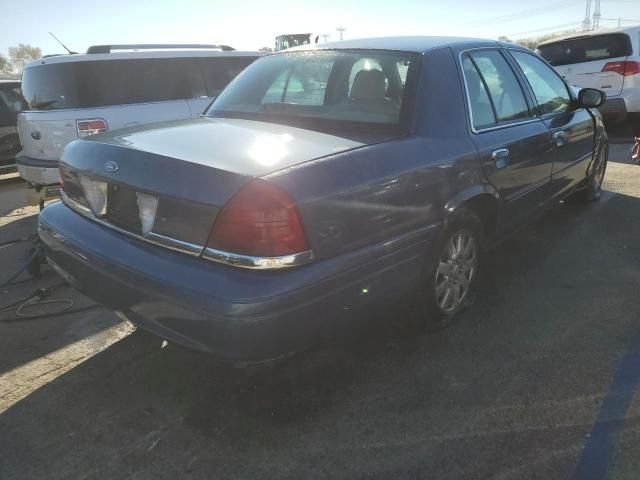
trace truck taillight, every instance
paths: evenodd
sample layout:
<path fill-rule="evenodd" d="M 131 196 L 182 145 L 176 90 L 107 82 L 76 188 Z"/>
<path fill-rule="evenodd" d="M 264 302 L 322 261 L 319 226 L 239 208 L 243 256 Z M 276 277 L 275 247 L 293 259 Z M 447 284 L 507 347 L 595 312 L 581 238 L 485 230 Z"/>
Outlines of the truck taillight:
<path fill-rule="evenodd" d="M 609 62 L 604 65 L 602 72 L 615 72 L 623 76 L 629 76 L 634 75 L 640 73 L 640 62 L 636 61 L 617 61 L 615 62 Z"/>
<path fill-rule="evenodd" d="M 254 180 L 235 194 L 218 215 L 208 241 L 208 247 L 226 252 L 259 257 L 275 257 L 294 254 L 309 250 L 299 212 L 296 206 L 285 192 L 267 181 L 261 180 Z"/>
<path fill-rule="evenodd" d="M 106 132 L 108 128 L 106 121 L 102 119 L 91 119 L 87 120 L 77 120 L 77 127 L 78 137 L 81 138 L 87 137 L 87 136 L 101 133 Z"/>

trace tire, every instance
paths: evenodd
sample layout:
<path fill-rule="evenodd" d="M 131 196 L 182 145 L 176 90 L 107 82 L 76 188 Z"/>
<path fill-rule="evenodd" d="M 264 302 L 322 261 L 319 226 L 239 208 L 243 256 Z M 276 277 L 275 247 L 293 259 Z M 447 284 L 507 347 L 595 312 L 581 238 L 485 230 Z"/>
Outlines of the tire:
<path fill-rule="evenodd" d="M 578 196 L 582 201 L 589 202 L 597 201 L 600 197 L 602 192 L 602 184 L 606 171 L 608 159 L 608 145 L 604 144 L 599 150 L 596 158 L 590 170 L 587 180 L 586 186 L 578 192 Z"/>
<path fill-rule="evenodd" d="M 452 324 L 455 316 L 466 308 L 472 302 L 480 269 L 483 249 L 483 225 L 478 216 L 472 211 L 461 206 L 447 223 L 443 231 L 429 253 L 419 284 L 416 289 L 413 306 L 411 330 L 439 330 Z M 462 254 L 455 252 L 461 244 Z"/>

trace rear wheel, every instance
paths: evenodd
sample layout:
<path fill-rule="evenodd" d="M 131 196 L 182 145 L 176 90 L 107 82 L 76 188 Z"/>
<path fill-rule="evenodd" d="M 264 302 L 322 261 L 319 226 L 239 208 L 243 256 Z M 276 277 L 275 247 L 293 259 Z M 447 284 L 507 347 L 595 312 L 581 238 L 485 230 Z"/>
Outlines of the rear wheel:
<path fill-rule="evenodd" d="M 482 250 L 482 223 L 473 212 L 465 208 L 460 208 L 447 226 L 432 250 L 424 270 L 421 281 L 416 292 L 414 327 L 426 327 L 430 329 L 444 328 L 450 324 L 455 316 L 469 305 L 473 297 L 480 266 Z"/>
<path fill-rule="evenodd" d="M 598 200 L 600 198 L 602 191 L 602 185 L 606 170 L 608 158 L 608 148 L 605 144 L 599 150 L 590 172 L 587 178 L 587 184 L 584 189 L 583 189 L 578 192 L 582 200 L 589 202 Z"/>

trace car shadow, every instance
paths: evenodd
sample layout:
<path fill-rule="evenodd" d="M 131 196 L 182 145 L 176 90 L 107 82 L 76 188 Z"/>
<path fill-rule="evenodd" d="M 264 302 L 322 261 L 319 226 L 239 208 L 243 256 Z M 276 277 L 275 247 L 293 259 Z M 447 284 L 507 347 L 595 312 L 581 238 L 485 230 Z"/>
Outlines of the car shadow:
<path fill-rule="evenodd" d="M 52 478 L 113 478 L 117 477 L 176 478 L 190 474 L 198 463 L 206 466 L 197 478 L 234 477 L 281 477 L 312 456 L 317 468 L 343 473 L 354 453 L 353 441 L 366 443 L 368 465 L 385 464 L 390 477 L 404 478 L 413 468 L 432 479 L 453 463 L 485 479 L 501 458 L 474 468 L 473 459 L 486 458 L 486 442 L 477 442 L 469 431 L 479 420 L 478 408 L 494 411 L 506 404 L 535 401 L 557 395 L 563 398 L 586 394 L 584 377 L 566 378 L 562 369 L 589 362 L 607 363 L 597 356 L 609 341 L 623 349 L 626 324 L 600 325 L 585 313 L 599 308 L 589 293 L 597 276 L 615 276 L 621 266 L 636 260 L 639 248 L 627 243 L 640 232 L 640 210 L 637 197 L 617 196 L 602 205 L 559 204 L 544 217 L 489 251 L 478 298 L 450 329 L 418 336 L 389 335 L 390 329 L 375 328 L 343 343 L 297 355 L 277 364 L 247 369 L 219 363 L 209 356 L 169 344 L 138 330 L 28 396 L 0 415 L 0 469 L 6 479 L 45 476 Z M 423 441 L 411 444 L 419 455 L 407 459 L 406 452 L 376 459 L 374 446 L 397 438 L 406 439 L 412 434 Z M 558 437 L 544 437 L 545 430 L 532 428 L 519 455 L 506 455 L 518 462 L 542 448 L 557 448 Z M 581 346 L 588 354 L 576 353 L 577 359 L 563 357 L 561 372 L 555 359 L 543 355 L 562 355 L 568 345 Z M 501 453 L 509 449 L 510 432 L 498 429 L 487 441 L 502 445 Z M 614 286 L 623 302 L 633 286 L 625 284 Z M 584 425 L 566 429 L 577 438 L 585 438 Z M 600 376 L 600 369 L 589 370 L 589 382 Z M 430 444 L 432 438 L 448 438 L 445 443 Z M 578 334 L 589 321 L 588 333 Z"/>

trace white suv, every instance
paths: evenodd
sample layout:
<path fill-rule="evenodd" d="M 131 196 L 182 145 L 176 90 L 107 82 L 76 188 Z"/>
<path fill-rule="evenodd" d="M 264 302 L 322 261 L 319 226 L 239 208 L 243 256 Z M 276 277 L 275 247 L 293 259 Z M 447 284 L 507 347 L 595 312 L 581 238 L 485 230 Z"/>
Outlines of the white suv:
<path fill-rule="evenodd" d="M 47 57 L 28 64 L 24 70 L 22 78 L 23 93 L 27 106 L 18 116 L 18 127 L 22 149 L 15 160 L 21 177 L 37 187 L 59 183 L 58 161 L 65 145 L 75 139 L 106 131 L 157 122 L 197 117 L 224 87 L 249 64 L 263 54 L 259 52 L 240 52 L 226 46 L 200 45 L 164 45 L 105 45 L 90 47 L 87 53 Z"/>
<path fill-rule="evenodd" d="M 606 93 L 607 101 L 601 108 L 604 117 L 621 122 L 631 115 L 637 121 L 640 114 L 640 26 L 633 27 L 577 33 L 540 44 L 537 49 L 538 53 L 547 60 L 568 83 L 576 86 L 598 88 Z"/>

